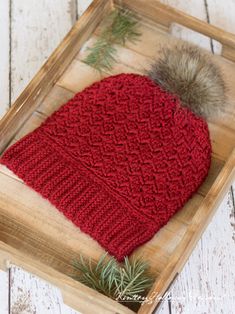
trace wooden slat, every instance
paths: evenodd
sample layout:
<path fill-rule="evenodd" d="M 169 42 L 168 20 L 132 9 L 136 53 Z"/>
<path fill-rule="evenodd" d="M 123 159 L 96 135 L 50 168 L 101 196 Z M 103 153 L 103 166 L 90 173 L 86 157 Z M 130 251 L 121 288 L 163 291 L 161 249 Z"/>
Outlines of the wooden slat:
<path fill-rule="evenodd" d="M 235 62 L 235 48 L 225 45 L 223 45 L 222 50 L 222 56 L 230 60 Z"/>
<path fill-rule="evenodd" d="M 234 222 L 234 210 L 230 196 L 226 196 L 212 220 L 196 247 L 182 271 L 179 275 L 176 282 L 171 288 L 172 302 L 172 313 L 179 313 L 180 309 L 184 313 L 205 313 L 209 314 L 220 313 L 233 313 L 235 297 L 234 294 L 234 285 L 235 275 L 234 271 L 235 259 L 234 240 L 234 228 L 230 222 Z M 231 221 L 231 213 L 233 217 Z"/>
<path fill-rule="evenodd" d="M 223 167 L 225 163 L 225 162 L 220 160 L 213 156 L 212 157 L 210 169 L 208 175 L 203 183 L 200 187 L 198 191 L 199 194 L 203 196 L 207 196 L 206 195 L 209 191 L 212 185 L 216 179 Z"/>
<path fill-rule="evenodd" d="M 235 28 L 234 11 L 234 7 L 235 3 L 234 0 L 226 0 L 226 4 L 219 0 L 207 0 L 207 2 L 209 14 L 210 23 L 217 26 L 226 31 L 230 32 L 235 33 Z"/>
<path fill-rule="evenodd" d="M 73 61 L 65 72 L 63 76 L 61 76 L 61 77 L 57 83 L 60 87 L 67 89 L 74 93 L 78 92 L 84 89 L 84 88 L 97 81 L 98 81 L 105 76 L 101 74 L 82 62 L 78 63 L 78 61 L 74 60 Z"/>
<path fill-rule="evenodd" d="M 0 83 L 1 81 L 0 88 L 0 119 L 5 114 L 9 107 L 10 89 L 9 83 L 10 79 L 9 75 L 10 67 L 10 13 L 9 15 L 10 9 L 10 0 L 0 1 L 0 19 L 1 41 L 1 47 L 0 70 Z"/>
<path fill-rule="evenodd" d="M 126 65 L 130 71 L 142 73 L 148 68 L 152 61 L 152 58 L 148 57 L 149 50 L 146 55 L 144 50 L 143 52 L 143 47 L 139 47 L 139 41 L 132 46 L 130 42 L 125 46 L 118 45 L 114 45 L 114 47 L 117 51 L 116 58 L 116 63 L 112 66 L 112 71 L 108 71 L 109 75 L 118 72 L 118 67 L 122 65 Z M 81 61 L 85 59 L 85 57 L 89 54 L 89 50 L 87 49 L 92 47 L 99 37 L 99 29 L 96 34 L 98 35 L 93 35 L 86 43 L 83 48 L 78 54 L 75 58 Z M 149 28 L 142 24 L 138 31 L 141 31 L 143 35 L 140 37 L 146 37 L 146 34 L 149 30 Z M 158 43 L 158 38 L 155 33 L 155 43 Z M 154 56 L 156 56 L 156 46 L 154 53 Z M 102 27 L 104 27 L 106 23 L 102 23 Z M 151 41 L 151 46 L 155 46 Z"/>
<path fill-rule="evenodd" d="M 55 110 L 59 109 L 59 107 L 71 98 L 73 97 L 74 93 L 57 85 L 55 85 L 48 94 L 43 100 L 39 106 L 37 110 L 37 112 L 44 114 L 46 116 L 48 116 L 52 114 Z"/>
<path fill-rule="evenodd" d="M 235 134 L 234 130 L 231 129 L 222 125 L 211 123 L 209 123 L 209 128 L 212 146 L 212 149 L 214 157 L 223 161 L 226 161 L 231 153 L 234 147 L 235 141 Z"/>
<path fill-rule="evenodd" d="M 142 16 L 140 20 L 139 18 L 139 23 L 138 30 L 141 34 L 140 40 L 136 42 L 129 42 L 131 41 L 126 42 L 125 47 L 132 50 L 136 52 L 140 55 L 153 58 L 157 55 L 159 43 L 164 46 L 171 42 L 176 42 L 177 40 L 169 34 L 168 31 L 160 29 L 158 24 L 154 23 L 149 24 L 145 21 L 142 21 Z M 94 35 L 99 36 L 101 32 L 106 26 L 105 19 L 96 29 L 90 41 L 85 44 L 89 47 L 95 37 Z M 83 53 L 84 53 L 84 49 L 82 49 L 80 54 L 79 59 L 81 58 Z"/>
<path fill-rule="evenodd" d="M 61 311 L 61 306 L 63 302 L 62 296 L 59 289 L 43 280 L 29 273 L 18 267 L 13 265 L 10 269 L 10 284 L 10 313 L 14 314 L 21 313 L 32 313 L 55 314 L 63 314 Z"/>
<path fill-rule="evenodd" d="M 0 313 L 3 314 L 8 314 L 10 313 L 9 306 L 9 271 L 1 270 L 0 268 Z"/>
<path fill-rule="evenodd" d="M 189 225 L 192 223 L 192 220 L 197 210 L 200 206 L 204 198 L 202 195 L 198 194 L 195 194 L 192 199 L 190 199 L 180 211 L 175 214 L 174 219 L 176 219 L 183 222 L 184 224 Z"/>
<path fill-rule="evenodd" d="M 151 63 L 153 58 L 156 59 L 159 54 L 159 48 L 166 45 L 166 46 L 173 45 L 179 42 L 179 38 L 180 39 L 195 43 L 199 41 L 201 47 L 210 50 L 210 42 L 209 38 L 205 36 L 195 32 L 188 28 L 183 27 L 178 25 L 172 25 L 171 29 L 167 32 L 162 30 L 159 25 L 155 23 L 149 24 L 142 20 L 142 16 L 139 22 L 139 31 L 142 35 L 141 40 L 134 43 L 130 42 L 126 43 L 125 48 L 118 46 L 118 58 L 122 58 L 121 61 L 122 62 L 129 65 L 134 65 L 140 69 L 148 69 Z M 85 45 L 78 55 L 77 59 L 82 60 L 87 53 L 85 47 L 91 47 L 106 25 L 104 20 L 95 31 L 95 35 L 93 35 Z M 138 62 L 133 62 L 131 58 L 128 63 L 125 62 L 125 58 L 127 59 L 129 54 L 129 50 L 133 51 L 132 52 L 132 57 L 135 57 L 134 51 L 138 53 Z"/>
<path fill-rule="evenodd" d="M 163 299 L 157 311 L 154 311 L 153 314 L 171 314 L 170 310 L 169 309 L 169 302 L 168 298 L 164 298 L 166 299 Z"/>
<path fill-rule="evenodd" d="M 75 311 L 75 310 L 63 303 L 61 306 L 61 314 L 79 314 L 80 312 Z"/>
<path fill-rule="evenodd" d="M 18 98 L 12 107 L 4 117 L 0 123 L 0 152 L 12 138 L 19 128 L 22 123 L 27 119 L 38 106 L 47 93 L 48 93 L 55 82 L 64 71 L 75 55 L 90 35 L 102 18 L 110 9 L 110 1 L 100 0 L 101 1 L 96 0 L 92 4 L 83 16 L 82 16 L 69 33 L 40 70 L 28 86 Z"/>
<path fill-rule="evenodd" d="M 207 5 L 209 18 L 211 24 L 221 28 L 222 29 L 229 32 L 235 33 L 235 23 L 234 16 L 235 4 L 234 0 L 226 0 L 226 6 L 222 1 L 218 0 L 208 0 L 206 1 Z M 212 41 L 213 49 L 216 52 L 220 52 L 221 55 L 221 44 L 214 40 Z M 223 50 L 224 50 L 226 55 L 226 45 L 224 45 Z M 234 55 L 228 57 L 231 58 L 234 62 Z"/>
<path fill-rule="evenodd" d="M 117 313 L 124 314 L 133 314 L 133 312 L 127 308 L 120 304 L 100 294 L 94 290 L 87 287 L 65 275 L 57 271 L 52 268 L 47 266 L 43 263 L 41 263 L 35 258 L 30 257 L 17 249 L 15 249 L 8 245 L 0 241 L 0 266 L 7 262 L 14 264 L 35 275 L 45 280 L 50 282 L 61 290 L 64 302 L 75 309 L 84 314 L 96 313 L 99 314 L 113 314 Z"/>
<path fill-rule="evenodd" d="M 229 127 L 230 129 L 234 131 L 235 129 L 235 92 L 234 85 L 235 87 L 235 63 L 232 62 L 218 56 L 215 56 L 213 59 L 216 64 L 220 67 L 226 86 L 226 94 L 227 100 L 222 112 L 218 115 L 214 117 L 211 121 L 216 124 L 224 125 L 225 127 Z"/>
<path fill-rule="evenodd" d="M 220 42 L 224 45 L 235 48 L 235 35 L 231 33 L 226 32 L 219 28 L 211 25 L 207 23 L 184 13 L 171 7 L 161 3 L 155 0 L 148 0 L 148 6 L 144 0 L 115 0 L 114 2 L 118 5 L 123 5 L 128 8 L 145 16 L 152 20 L 162 24 L 168 27 L 174 22 L 187 27 L 193 30 L 203 34 Z"/>
<path fill-rule="evenodd" d="M 176 23 L 172 23 L 169 31 L 174 37 L 182 39 L 195 44 L 210 51 L 211 50 L 210 39 L 206 36 L 187 27 L 180 25 Z M 161 3 L 168 5 L 184 12 L 185 13 L 200 19 L 200 20 L 205 22 L 207 21 L 207 17 L 205 7 L 205 1 L 203 0 L 190 1 L 180 0 L 160 0 Z"/>
<path fill-rule="evenodd" d="M 9 270 L 10 278 L 9 283 L 7 282 L 9 285 L 6 290 L 6 293 L 10 292 L 10 309 L 5 313 L 17 314 L 22 313 L 32 313 L 55 314 L 82 314 L 72 309 L 68 306 L 64 304 L 62 296 L 60 289 L 36 276 L 29 273 L 25 271 L 21 268 L 14 265 L 13 264 Z M 0 314 L 6 314 L 2 312 L 4 303 L 0 302 Z M 0 284 L 0 290 L 2 288 Z M 9 292 L 8 287 L 10 290 Z"/>
<path fill-rule="evenodd" d="M 12 0 L 11 14 L 13 15 L 11 29 L 12 51 L 11 62 L 12 60 L 11 83 L 12 90 L 11 93 L 11 101 L 14 102 L 19 95 L 49 56 L 62 40 L 71 28 L 74 21 L 68 9 L 69 4 L 69 0 L 56 0 L 56 2 L 44 0 L 39 1 L 35 0 L 31 0 L 30 6 L 28 0 Z"/>
<path fill-rule="evenodd" d="M 86 10 L 92 1 L 93 0 L 86 0 L 80 1 L 76 0 L 77 2 L 77 12 L 78 16 L 81 16 Z"/>

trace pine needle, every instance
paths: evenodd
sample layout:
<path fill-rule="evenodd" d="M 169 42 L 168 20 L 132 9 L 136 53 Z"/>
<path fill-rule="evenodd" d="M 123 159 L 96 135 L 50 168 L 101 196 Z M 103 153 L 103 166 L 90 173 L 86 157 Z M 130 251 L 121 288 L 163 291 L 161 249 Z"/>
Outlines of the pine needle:
<path fill-rule="evenodd" d="M 123 264 L 119 264 L 113 257 L 108 261 L 106 261 L 107 254 L 105 254 L 96 262 L 90 259 L 85 259 L 80 255 L 79 260 L 75 260 L 73 264 L 76 274 L 73 278 L 103 294 L 120 302 L 126 298 L 124 297 L 133 297 L 137 295 L 141 296 L 151 287 L 153 280 L 151 275 L 148 270 L 149 268 L 148 264 L 142 260 L 133 258 L 131 261 L 126 257 Z"/>
<path fill-rule="evenodd" d="M 114 296 L 113 295 L 113 281 L 116 275 L 116 261 L 112 258 L 106 263 L 104 262 L 106 255 L 101 257 L 97 264 L 90 259 L 85 260 L 80 254 L 80 259 L 73 262 L 74 269 L 77 271 L 73 278 L 78 281 L 110 297 Z"/>
<path fill-rule="evenodd" d="M 120 276 L 116 278 L 120 278 L 119 286 L 120 292 L 119 296 L 122 298 L 123 296 L 127 296 L 131 297 L 137 294 L 140 295 L 143 293 L 150 287 L 153 282 L 152 278 L 148 272 L 148 265 L 147 263 L 142 261 L 143 260 L 135 260 L 135 258 L 131 264 L 130 260 L 127 258 L 125 258 L 124 265 L 123 267 L 119 269 L 120 273 Z"/>
<path fill-rule="evenodd" d="M 141 34 L 138 31 L 138 22 L 132 13 L 126 10 L 118 10 L 116 9 L 106 18 L 107 26 L 93 46 L 87 49 L 91 52 L 87 56 L 83 61 L 85 63 L 93 67 L 100 72 L 105 71 L 110 71 L 114 63 L 118 61 L 116 60 L 117 50 L 114 46 L 116 44 L 125 45 L 126 41 L 136 42 Z"/>

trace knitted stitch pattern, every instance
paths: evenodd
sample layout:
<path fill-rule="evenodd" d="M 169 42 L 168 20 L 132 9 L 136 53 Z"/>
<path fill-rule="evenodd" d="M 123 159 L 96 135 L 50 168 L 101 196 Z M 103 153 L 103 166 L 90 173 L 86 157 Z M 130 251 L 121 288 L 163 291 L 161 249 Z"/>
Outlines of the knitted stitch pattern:
<path fill-rule="evenodd" d="M 163 90 L 146 76 L 131 74 L 119 74 L 95 83 L 76 95 L 45 121 L 41 126 L 9 148 L 0 160 L 27 184 L 56 206 L 62 213 L 84 232 L 92 236 L 112 255 L 121 260 L 132 252 L 135 248 L 149 240 L 186 202 L 199 187 L 208 173 L 211 159 L 211 147 L 207 123 L 188 109 L 181 107 L 178 99 Z"/>

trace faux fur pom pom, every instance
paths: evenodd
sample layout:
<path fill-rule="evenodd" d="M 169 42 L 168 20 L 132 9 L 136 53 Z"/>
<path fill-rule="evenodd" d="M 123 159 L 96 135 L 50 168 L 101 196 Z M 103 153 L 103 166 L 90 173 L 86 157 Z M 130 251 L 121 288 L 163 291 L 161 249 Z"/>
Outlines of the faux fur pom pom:
<path fill-rule="evenodd" d="M 205 117 L 210 117 L 218 113 L 225 104 L 226 99 L 225 94 L 225 84 L 219 68 L 211 61 L 209 56 L 197 47 L 190 44 L 185 43 L 183 44 L 178 44 L 172 48 L 162 48 L 160 52 L 160 57 L 156 62 L 152 64 L 150 69 L 147 74 L 152 79 L 166 90 L 176 95 L 180 98 L 182 105 L 190 108 L 194 112 Z"/>

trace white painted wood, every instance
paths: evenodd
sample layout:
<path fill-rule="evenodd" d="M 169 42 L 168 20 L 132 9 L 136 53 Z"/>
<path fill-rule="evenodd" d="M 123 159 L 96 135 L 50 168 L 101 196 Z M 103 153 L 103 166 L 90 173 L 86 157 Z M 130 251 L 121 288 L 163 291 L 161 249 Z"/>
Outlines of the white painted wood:
<path fill-rule="evenodd" d="M 65 305 L 64 305 L 61 293 L 59 289 L 43 280 L 29 273 L 24 271 L 18 267 L 14 266 L 11 267 L 10 276 L 11 310 L 11 314 L 31 314 L 35 313 L 42 314 L 80 314 Z"/>
<path fill-rule="evenodd" d="M 234 209 L 231 200 L 231 193 L 225 198 L 209 226 L 203 235 L 196 248 L 173 286 L 171 290 L 172 296 L 172 314 L 185 313 L 205 313 L 209 314 L 230 313 L 234 313 L 235 301 L 235 261 L 234 238 Z"/>
<path fill-rule="evenodd" d="M 74 22 L 74 13 L 71 13 L 71 2 L 68 0 L 12 0 L 12 68 L 12 101 L 14 101 L 33 76 L 37 72 L 44 62 L 69 30 Z"/>
<path fill-rule="evenodd" d="M 210 23 L 219 27 L 229 32 L 235 33 L 235 0 L 226 0 L 225 2 L 218 0 L 207 0 L 208 7 L 209 13 Z"/>
<path fill-rule="evenodd" d="M 163 298 L 161 305 L 157 308 L 159 309 L 155 310 L 154 314 L 172 314 L 168 311 L 170 311 L 169 308 L 171 308 L 171 301 L 167 299 L 169 298 L 165 297 L 164 296 L 164 300 Z M 171 291 L 170 294 L 171 296 Z"/>
<path fill-rule="evenodd" d="M 6 271 L 4 271 L 0 270 L 0 314 L 9 314 L 9 277 L 9 273 Z"/>
<path fill-rule="evenodd" d="M 62 304 L 62 308 L 61 306 L 62 310 L 62 312 L 60 313 L 65 314 L 78 314 L 80 313 L 76 311 L 68 306 L 64 304 Z"/>
<path fill-rule="evenodd" d="M 178 9 L 188 14 L 198 18 L 204 21 L 207 21 L 207 17 L 205 7 L 204 0 L 193 0 L 189 1 L 181 0 L 159 0 L 163 3 L 169 5 Z M 207 37 L 203 35 L 178 24 L 173 24 L 170 30 L 171 33 L 176 37 L 187 41 L 196 44 L 205 49 L 210 50 L 210 39 Z"/>
<path fill-rule="evenodd" d="M 9 4 L 10 6 L 9 0 L 1 0 L 0 3 L 0 36 L 1 44 L 0 67 L 0 118 L 4 115 L 7 110 L 9 106 L 9 65 L 10 61 L 9 56 L 10 40 L 9 42 L 10 37 L 9 28 L 10 30 L 9 15 Z"/>
<path fill-rule="evenodd" d="M 231 32 L 235 34 L 235 0 L 226 0 L 226 2 L 218 0 L 207 0 L 209 15 L 210 23 L 219 27 L 227 31 Z M 221 52 L 221 44 L 216 41 L 213 40 L 214 51 L 218 54 L 222 53 Z"/>
<path fill-rule="evenodd" d="M 78 0 L 77 8 L 78 10 L 77 9 L 78 13 L 78 16 L 81 16 L 83 13 L 85 11 L 92 1 L 93 0 Z"/>

